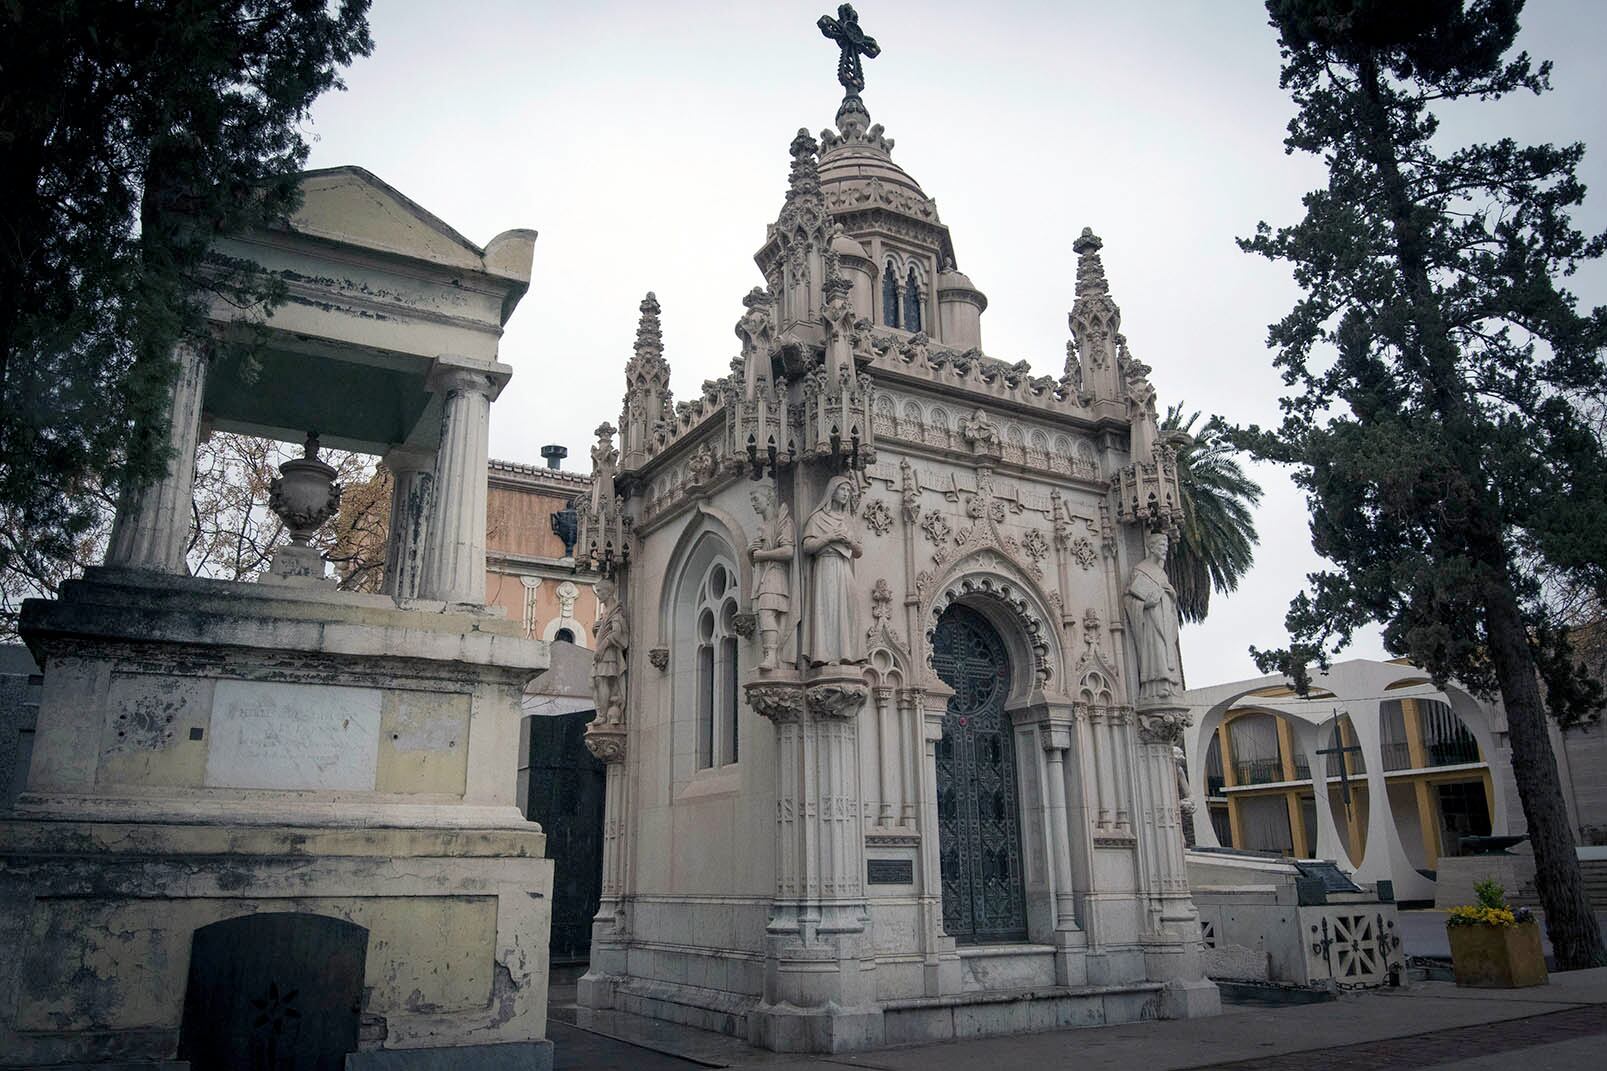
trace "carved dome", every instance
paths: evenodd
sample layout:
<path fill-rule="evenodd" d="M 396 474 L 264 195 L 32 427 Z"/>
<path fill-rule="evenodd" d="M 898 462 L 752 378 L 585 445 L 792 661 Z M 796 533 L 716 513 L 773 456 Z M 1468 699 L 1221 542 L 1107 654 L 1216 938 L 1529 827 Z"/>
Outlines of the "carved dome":
<path fill-rule="evenodd" d="M 869 261 L 869 256 L 862 244 L 850 236 L 838 225 L 834 232 L 831 243 L 831 249 L 841 257 L 856 258 L 860 260 Z"/>
<path fill-rule="evenodd" d="M 938 277 L 938 287 L 940 291 L 947 290 L 975 290 L 976 288 L 969 276 L 959 271 L 950 260 L 945 265 Z"/>

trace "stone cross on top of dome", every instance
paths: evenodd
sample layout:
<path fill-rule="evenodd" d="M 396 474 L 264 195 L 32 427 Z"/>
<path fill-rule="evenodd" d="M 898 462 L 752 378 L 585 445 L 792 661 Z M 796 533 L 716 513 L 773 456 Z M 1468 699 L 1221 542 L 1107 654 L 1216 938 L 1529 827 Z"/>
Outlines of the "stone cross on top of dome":
<path fill-rule="evenodd" d="M 841 51 L 838 69 L 838 79 L 849 97 L 856 97 L 865 87 L 861 55 L 870 60 L 877 57 L 881 50 L 875 39 L 864 34 L 859 25 L 857 13 L 851 4 L 840 4 L 836 19 L 827 14 L 818 20 L 817 25 L 824 36 L 836 42 Z"/>

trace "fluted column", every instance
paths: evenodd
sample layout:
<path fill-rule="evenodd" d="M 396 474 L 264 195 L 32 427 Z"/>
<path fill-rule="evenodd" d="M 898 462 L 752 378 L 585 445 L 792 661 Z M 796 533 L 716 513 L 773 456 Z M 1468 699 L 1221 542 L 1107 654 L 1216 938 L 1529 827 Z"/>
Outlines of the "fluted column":
<path fill-rule="evenodd" d="M 105 565 L 147 569 L 182 575 L 186 573 L 185 556 L 190 528 L 192 494 L 196 465 L 196 453 L 208 360 L 204 353 L 191 345 L 180 345 L 173 354 L 178 367 L 171 390 L 166 445 L 170 453 L 165 474 L 147 487 L 126 490 L 121 495 L 105 559 Z"/>
<path fill-rule="evenodd" d="M 428 524 L 424 536 L 424 553 L 419 595 L 452 603 L 484 603 L 489 403 L 501 385 L 493 370 L 440 361 L 431 374 L 431 388 L 443 397 L 441 435 L 437 455 Z"/>
<path fill-rule="evenodd" d="M 392 474 L 393 486 L 382 591 L 397 598 L 412 598 L 418 594 L 436 459 L 434 453 L 398 446 L 385 454 L 381 462 Z"/>

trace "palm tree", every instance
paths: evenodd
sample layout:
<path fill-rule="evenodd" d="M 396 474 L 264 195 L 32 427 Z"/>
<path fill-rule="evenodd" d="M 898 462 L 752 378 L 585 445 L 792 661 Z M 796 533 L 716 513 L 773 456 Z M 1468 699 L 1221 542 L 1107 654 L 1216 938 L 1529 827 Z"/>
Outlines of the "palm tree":
<path fill-rule="evenodd" d="M 1177 464 L 1183 511 L 1180 536 L 1171 548 L 1166 565 L 1169 578 L 1176 590 L 1180 615 L 1185 622 L 1204 621 L 1212 592 L 1231 593 L 1251 566 L 1258 538 L 1251 509 L 1261 500 L 1262 488 L 1245 473 L 1234 456 L 1237 450 L 1225 439 L 1223 421 L 1214 415 L 1195 433 L 1194 426 L 1201 414 L 1197 411 L 1184 420 L 1182 402 L 1169 408 L 1160 428 L 1163 434 L 1171 433 L 1178 442 Z"/>

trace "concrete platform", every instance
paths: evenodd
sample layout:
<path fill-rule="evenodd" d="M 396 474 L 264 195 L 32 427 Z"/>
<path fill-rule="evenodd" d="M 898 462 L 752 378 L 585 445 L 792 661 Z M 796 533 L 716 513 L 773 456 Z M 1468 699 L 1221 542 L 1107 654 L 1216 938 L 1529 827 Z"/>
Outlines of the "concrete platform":
<path fill-rule="evenodd" d="M 639 1067 L 674 1069 L 690 1065 L 789 1071 L 796 1068 L 862 1067 L 891 1071 L 973 1071 L 977 1068 L 1064 1067 L 1074 1047 L 1078 1071 L 1178 1071 L 1207 1068 L 1266 1071 L 1297 1066 L 1306 1070 L 1433 1067 L 1475 1071 L 1521 1066 L 1530 1071 L 1563 1071 L 1598 1067 L 1607 1036 L 1607 968 L 1553 975 L 1549 985 L 1520 991 L 1462 990 L 1448 983 L 1422 983 L 1405 989 L 1346 994 L 1329 1003 L 1285 1007 L 1227 1006 L 1221 1016 L 1079 1029 L 1075 1035 L 1055 1031 L 891 1048 L 868 1053 L 802 1057 L 761 1052 L 729 1037 L 612 1012 L 592 1026 L 631 1043 L 612 1059 L 624 1061 L 637 1044 L 688 1062 L 655 1062 L 643 1055 Z M 554 1021 L 569 1020 L 574 1009 L 552 1008 Z M 564 1040 L 558 1038 L 558 1066 L 564 1066 Z"/>

